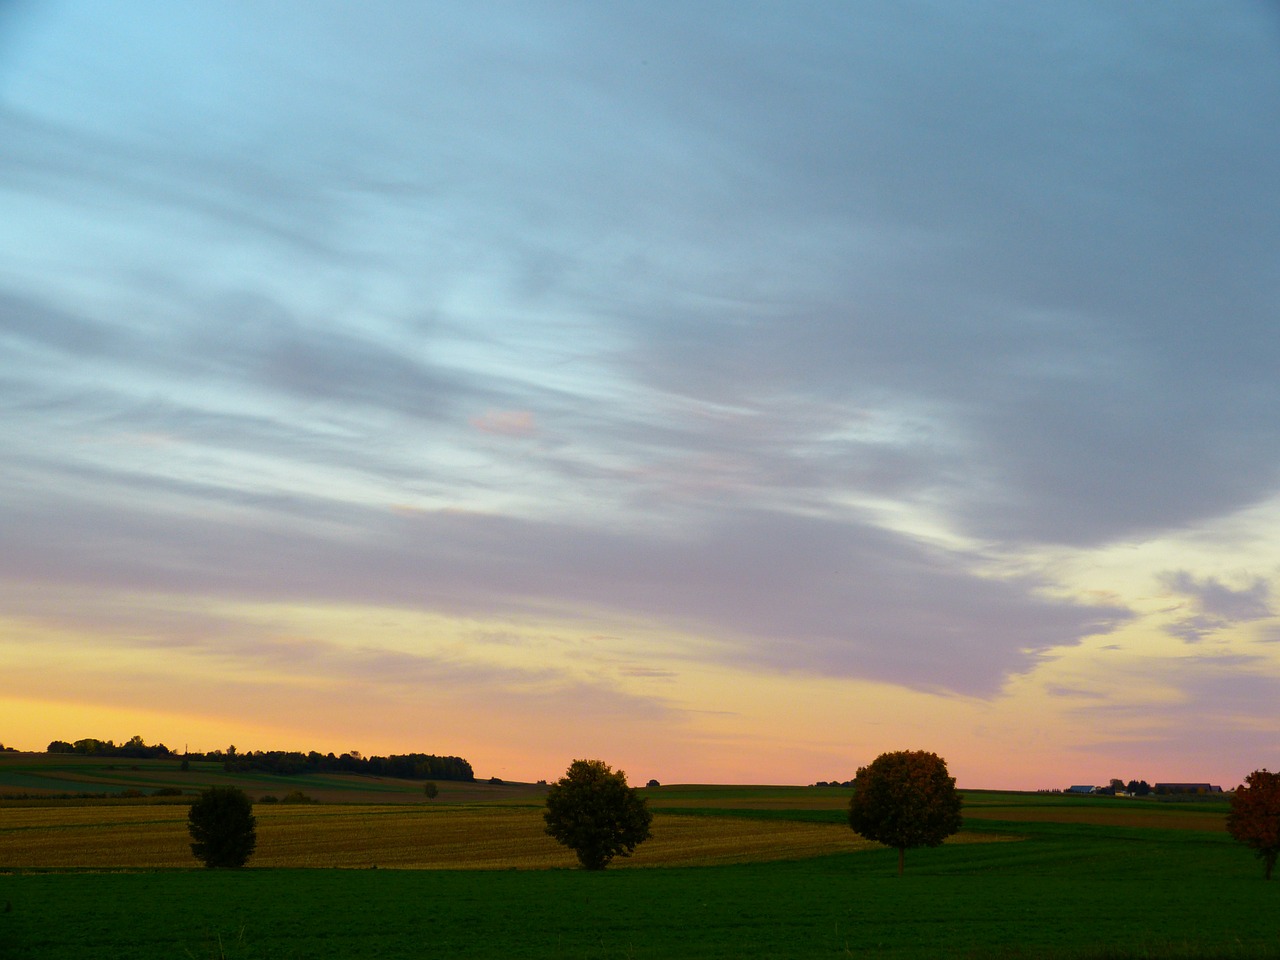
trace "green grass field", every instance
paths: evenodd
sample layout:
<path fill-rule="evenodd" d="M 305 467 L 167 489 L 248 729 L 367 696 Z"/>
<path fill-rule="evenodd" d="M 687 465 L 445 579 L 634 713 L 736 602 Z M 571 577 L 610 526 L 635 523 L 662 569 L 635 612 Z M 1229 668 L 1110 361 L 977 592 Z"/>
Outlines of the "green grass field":
<path fill-rule="evenodd" d="M 1264 883 L 1259 862 L 1222 830 L 1226 805 L 968 792 L 966 831 L 940 848 L 908 852 L 906 877 L 896 877 L 896 853 L 882 848 L 859 849 L 842 821 L 847 790 L 797 787 L 665 787 L 647 792 L 655 811 L 654 836 L 625 867 L 594 874 L 569 868 L 572 860 L 552 847 L 537 848 L 537 800 L 502 797 L 489 804 L 259 808 L 262 860 L 241 871 L 209 871 L 194 867 L 107 867 L 102 858 L 124 864 L 153 842 L 182 854 L 181 808 L 96 801 L 68 804 L 0 803 L 0 958 L 401 958 L 431 956 L 502 958 L 802 958 L 819 957 L 1280 958 L 1280 883 Z M 440 837 L 451 837 L 449 869 L 431 869 L 426 849 Z M 371 850 L 404 852 L 371 870 Z M 66 856 L 53 868 L 32 867 L 53 849 Z M 523 861 L 481 859 L 522 855 Z"/>
<path fill-rule="evenodd" d="M 212 785 L 236 785 L 256 800 L 265 795 L 281 796 L 297 789 L 325 802 L 371 803 L 405 803 L 423 799 L 423 782 L 417 781 L 335 774 L 284 776 L 253 772 L 225 772 L 221 763 L 192 762 L 184 772 L 179 759 L 135 760 L 60 754 L 26 754 L 0 753 L 0 803 L 6 795 L 120 794 L 129 789 L 148 793 L 165 788 L 196 792 Z M 540 791 L 528 784 L 499 784 L 438 781 L 439 798 L 442 802 L 477 800 L 492 802 L 505 799 L 525 800 Z"/>
<path fill-rule="evenodd" d="M 880 851 L 736 866 L 586 872 L 571 870 L 447 871 L 371 870 L 281 870 L 40 873 L 0 876 L 0 898 L 13 904 L 0 918 L 6 957 L 207 957 L 314 958 L 455 956 L 466 957 L 1091 957 L 1276 957 L 1279 885 L 1264 883 L 1254 861 L 1223 844 L 1155 842 L 1142 851 L 1096 839 L 1084 843 L 1040 838 L 1021 843 L 947 847 L 915 853 L 905 878 L 894 877 L 894 854 Z"/>

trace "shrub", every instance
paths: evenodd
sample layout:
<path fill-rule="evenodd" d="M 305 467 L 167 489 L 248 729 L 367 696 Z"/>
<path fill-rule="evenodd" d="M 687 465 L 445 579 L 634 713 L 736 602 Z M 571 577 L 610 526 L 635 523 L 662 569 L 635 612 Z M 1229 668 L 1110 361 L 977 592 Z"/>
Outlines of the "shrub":
<path fill-rule="evenodd" d="M 191 847 L 193 854 L 210 868 L 223 867 L 242 867 L 256 847 L 256 820 L 252 813 L 252 802 L 242 790 L 227 786 L 216 786 L 203 791 L 193 804 L 188 817 L 188 829 L 193 841 Z"/>

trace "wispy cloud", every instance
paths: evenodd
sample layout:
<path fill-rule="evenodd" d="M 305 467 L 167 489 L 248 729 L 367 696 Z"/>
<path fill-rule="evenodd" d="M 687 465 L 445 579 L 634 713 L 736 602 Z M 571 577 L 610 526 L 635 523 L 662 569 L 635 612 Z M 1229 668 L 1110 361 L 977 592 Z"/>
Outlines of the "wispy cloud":
<path fill-rule="evenodd" d="M 616 683 L 682 685 L 674 648 L 710 669 L 881 685 L 989 701 L 1083 639 L 1132 625 L 1143 600 L 1122 584 L 1079 600 L 1049 555 L 1141 543 L 1214 524 L 1280 490 L 1280 341 L 1273 335 L 1280 221 L 1280 89 L 1274 16 L 1257 6 L 1178 11 L 1154 20 L 1085 4 L 959 13 L 947 3 L 735 7 L 613 4 L 563 15 L 502 4 L 489 13 L 385 0 L 352 11 L 304 4 L 26 6 L 0 23 L 0 219 L 13 228 L 0 241 L 0 573 L 11 584 L 191 596 L 203 602 L 344 603 L 455 617 L 553 618 L 576 631 L 607 633 Z M 1193 641 L 1271 616 L 1272 574 L 1246 578 L 1171 556 L 1161 585 L 1186 605 L 1173 631 Z M 359 653 L 352 644 L 349 672 L 390 684 L 398 671 L 432 683 L 430 664 Z M 529 641 L 516 629 L 489 652 L 517 658 Z"/>
<path fill-rule="evenodd" d="M 522 410 L 488 410 L 484 414 L 470 418 L 470 422 L 473 427 L 484 433 L 515 437 L 530 436 L 537 432 L 536 419 L 532 411 Z"/>
<path fill-rule="evenodd" d="M 914 687 L 991 695 L 1007 675 L 1034 665 L 1037 653 L 1110 628 L 1127 617 L 1125 609 L 1046 599 L 1036 578 L 994 579 L 980 570 L 980 558 L 947 553 L 865 525 L 772 513 L 722 512 L 681 533 L 607 532 L 587 526 L 464 513 L 372 511 L 312 499 L 285 512 L 266 502 L 267 512 L 227 510 L 205 517 L 163 514 L 118 505 L 108 519 L 90 507 L 65 504 L 55 513 L 21 507 L 10 514 L 5 537 L 15 548 L 6 576 L 233 598 L 384 604 L 465 615 L 550 611 L 567 618 L 605 617 L 623 623 L 636 619 L 719 639 L 728 660 L 761 668 L 879 679 Z"/>
<path fill-rule="evenodd" d="M 1161 579 L 1169 591 L 1187 598 L 1193 613 L 1180 619 L 1168 628 L 1169 632 L 1191 642 L 1197 642 L 1218 631 L 1236 624 L 1264 619 L 1275 616 L 1270 603 L 1271 585 L 1263 578 L 1255 578 L 1246 586 L 1236 589 L 1226 586 L 1214 577 L 1197 578 L 1186 570 L 1167 572 Z"/>

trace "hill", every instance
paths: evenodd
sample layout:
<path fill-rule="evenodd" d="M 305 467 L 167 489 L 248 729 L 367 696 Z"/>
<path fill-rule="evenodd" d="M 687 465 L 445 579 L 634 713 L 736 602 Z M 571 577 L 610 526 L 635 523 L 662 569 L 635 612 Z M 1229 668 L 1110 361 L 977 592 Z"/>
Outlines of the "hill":
<path fill-rule="evenodd" d="M 227 770 L 223 762 L 191 760 L 184 771 L 181 757 L 175 755 L 160 759 L 101 757 L 64 754 L 0 752 L 0 800 L 19 798 L 28 801 L 89 794 L 106 799 L 178 791 L 187 798 L 212 785 L 237 785 L 255 799 L 300 791 L 317 800 L 335 803 L 405 803 L 423 800 L 423 780 L 341 773 L 284 775 L 242 770 Z M 540 796 L 544 787 L 530 784 L 439 780 L 439 801 L 495 801 Z"/>

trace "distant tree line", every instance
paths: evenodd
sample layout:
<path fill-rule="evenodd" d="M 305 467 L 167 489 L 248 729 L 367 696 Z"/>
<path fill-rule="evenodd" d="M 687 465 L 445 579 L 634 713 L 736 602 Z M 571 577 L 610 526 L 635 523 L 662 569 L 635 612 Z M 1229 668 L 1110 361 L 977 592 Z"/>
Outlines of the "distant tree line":
<path fill-rule="evenodd" d="M 401 755 L 365 757 L 356 752 L 342 754 L 292 751 L 257 751 L 240 754 L 231 747 L 226 753 L 216 752 L 204 755 L 205 760 L 221 760 L 228 771 L 256 771 L 284 775 L 335 772 L 415 780 L 473 781 L 475 777 L 471 764 L 463 758 L 416 753 Z"/>
<path fill-rule="evenodd" d="M 104 757 L 116 757 L 134 759 L 153 759 L 170 757 L 174 755 L 164 744 L 147 745 L 141 736 L 135 736 L 123 744 L 117 745 L 111 740 L 100 740 L 93 738 L 87 738 L 71 742 L 56 740 L 49 744 L 46 752 L 52 754 L 77 754 Z"/>
<path fill-rule="evenodd" d="M 283 775 L 322 773 L 346 773 L 416 780 L 472 781 L 476 778 L 470 763 L 461 757 L 414 754 L 364 757 L 357 750 L 342 754 L 293 751 L 253 751 L 241 753 L 234 747 L 202 753 L 176 754 L 163 744 L 147 745 L 141 736 L 135 736 L 126 743 L 117 746 L 113 741 L 88 738 L 70 742 L 55 740 L 48 745 L 47 752 L 53 754 L 73 754 L 134 759 L 160 759 L 180 756 L 187 761 L 220 762 L 228 772 L 254 771 Z"/>

